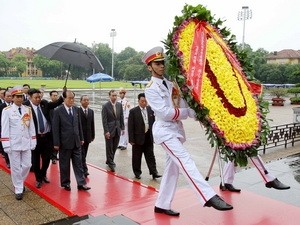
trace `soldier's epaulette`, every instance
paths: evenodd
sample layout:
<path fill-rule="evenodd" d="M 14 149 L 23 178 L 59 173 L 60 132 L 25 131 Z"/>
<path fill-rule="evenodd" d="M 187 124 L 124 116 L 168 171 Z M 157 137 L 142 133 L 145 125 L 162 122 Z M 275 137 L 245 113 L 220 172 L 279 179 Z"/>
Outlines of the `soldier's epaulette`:
<path fill-rule="evenodd" d="M 8 109 L 11 108 L 11 105 L 7 106 L 3 109 L 6 110 Z"/>
<path fill-rule="evenodd" d="M 147 83 L 146 88 L 149 88 L 153 83 L 152 79 L 149 83 L 148 81 L 148 85 Z"/>

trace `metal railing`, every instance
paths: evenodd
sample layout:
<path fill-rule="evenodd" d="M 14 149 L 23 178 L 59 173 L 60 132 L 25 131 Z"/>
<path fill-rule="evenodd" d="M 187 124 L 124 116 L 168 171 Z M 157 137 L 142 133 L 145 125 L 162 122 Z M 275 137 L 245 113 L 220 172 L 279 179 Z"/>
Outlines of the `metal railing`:
<path fill-rule="evenodd" d="M 272 126 L 270 130 L 270 134 L 268 135 L 268 139 L 266 145 L 261 146 L 259 149 L 261 151 L 265 154 L 267 149 L 275 148 L 277 147 L 284 146 L 284 148 L 288 148 L 288 145 L 294 146 L 295 142 L 296 142 L 300 141 L 300 123 L 291 123 L 289 124 L 280 125 L 276 126 Z"/>

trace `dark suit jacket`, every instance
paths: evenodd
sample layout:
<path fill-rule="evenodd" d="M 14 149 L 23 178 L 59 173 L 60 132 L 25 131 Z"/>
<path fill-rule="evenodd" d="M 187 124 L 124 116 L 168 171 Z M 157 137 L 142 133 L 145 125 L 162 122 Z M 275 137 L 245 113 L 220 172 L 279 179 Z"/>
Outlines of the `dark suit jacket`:
<path fill-rule="evenodd" d="M 139 145 L 143 145 L 145 141 L 145 126 L 142 113 L 140 107 L 138 106 L 130 110 L 129 114 L 128 123 L 128 129 L 129 141 L 130 143 L 134 143 Z M 147 111 L 149 127 L 150 136 L 151 142 L 153 142 L 152 127 L 155 120 L 154 112 L 153 111 L 150 106 L 147 106 Z"/>
<path fill-rule="evenodd" d="M 84 137 L 84 142 L 86 143 L 90 143 L 94 140 L 95 136 L 95 132 L 94 115 L 94 111 L 91 109 L 89 107 L 87 113 L 88 111 L 87 117 L 85 114 L 82 108 L 80 106 L 79 109 L 79 113 L 82 126 L 83 135 Z"/>
<path fill-rule="evenodd" d="M 73 119 L 71 119 L 64 105 L 61 105 L 54 110 L 53 120 L 52 122 L 53 142 L 54 146 L 60 146 L 61 149 L 72 149 L 76 146 L 78 149 L 81 145 L 82 144 L 80 142 L 84 140 L 83 137 L 81 122 L 79 116 L 79 111 L 78 107 L 74 106 L 72 107 L 73 113 Z"/>
<path fill-rule="evenodd" d="M 123 112 L 122 105 L 122 104 L 118 102 L 114 103 L 116 104 L 116 115 L 114 115 L 113 106 L 111 102 L 109 101 L 103 105 L 102 108 L 102 120 L 104 132 L 104 134 L 108 132 L 110 132 L 111 137 L 113 137 L 116 135 L 120 136 L 121 134 L 121 130 L 123 130 L 125 129 Z"/>
<path fill-rule="evenodd" d="M 7 107 L 7 105 L 4 101 L 4 103 L 1 103 L 0 106 L 0 138 L 1 136 L 1 121 L 2 113 L 3 109 Z M 0 142 L 0 149 L 3 149 L 2 142 Z"/>
<path fill-rule="evenodd" d="M 40 106 L 41 110 L 47 121 L 50 125 L 52 124 L 52 120 L 50 118 L 50 111 L 63 103 L 63 99 L 61 96 L 57 101 L 53 102 L 50 102 L 44 99 L 41 100 Z M 35 125 L 36 134 L 38 134 L 38 124 L 37 115 L 36 115 L 34 110 L 33 109 L 30 101 L 28 100 L 23 103 L 23 104 L 28 106 L 32 108 L 32 109 L 33 120 Z"/>
<path fill-rule="evenodd" d="M 1 127 L 1 120 L 2 112 L 5 107 L 7 107 L 7 105 L 4 101 L 4 103 L 0 103 L 0 129 Z M 1 128 L 0 130 L 1 131 Z M 1 136 L 1 133 L 0 134 Z"/>

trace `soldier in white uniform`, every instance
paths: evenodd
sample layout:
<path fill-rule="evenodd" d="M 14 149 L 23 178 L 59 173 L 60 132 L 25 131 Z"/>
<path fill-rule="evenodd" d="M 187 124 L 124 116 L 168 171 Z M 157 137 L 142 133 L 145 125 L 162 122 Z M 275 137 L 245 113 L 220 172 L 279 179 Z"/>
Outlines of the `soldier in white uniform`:
<path fill-rule="evenodd" d="M 25 191 L 24 182 L 28 175 L 30 170 L 31 164 L 31 150 L 35 149 L 36 143 L 36 136 L 34 124 L 32 117 L 32 113 L 30 107 L 22 105 L 23 99 L 23 92 L 21 86 L 16 86 L 11 90 L 11 94 L 14 102 L 11 106 L 7 106 L 2 112 L 1 125 L 2 128 L 1 133 L 1 140 L 3 145 L 4 151 L 8 154 L 10 161 L 12 182 L 14 186 L 15 190 L 15 196 L 17 200 L 22 200 L 24 191 Z"/>
<path fill-rule="evenodd" d="M 118 147 L 120 150 L 125 150 L 127 149 L 128 141 L 128 122 L 129 112 L 131 108 L 131 106 L 129 102 L 125 96 L 126 95 L 126 91 L 124 88 L 120 88 L 119 93 L 119 97 L 118 102 L 120 102 L 122 104 L 124 120 L 124 125 L 125 127 L 124 132 L 125 133 L 121 134 L 119 142 Z"/>
<path fill-rule="evenodd" d="M 190 155 L 183 145 L 185 138 L 184 128 L 181 120 L 190 117 L 194 117 L 195 113 L 192 109 L 187 107 L 187 103 L 180 96 L 178 87 L 164 77 L 165 68 L 163 50 L 161 47 L 155 47 L 145 54 L 142 60 L 147 66 L 152 75 L 151 80 L 145 90 L 146 99 L 155 113 L 156 120 L 153 126 L 153 132 L 154 142 L 161 145 L 167 154 L 166 167 L 161 181 L 159 193 L 154 210 L 157 213 L 163 213 L 172 216 L 179 216 L 179 213 L 171 209 L 171 205 L 176 189 L 179 172 L 182 173 L 193 189 L 196 193 L 203 205 L 209 207 L 213 207 L 218 210 L 230 210 L 234 208 L 217 195 L 210 185 L 203 178 Z"/>

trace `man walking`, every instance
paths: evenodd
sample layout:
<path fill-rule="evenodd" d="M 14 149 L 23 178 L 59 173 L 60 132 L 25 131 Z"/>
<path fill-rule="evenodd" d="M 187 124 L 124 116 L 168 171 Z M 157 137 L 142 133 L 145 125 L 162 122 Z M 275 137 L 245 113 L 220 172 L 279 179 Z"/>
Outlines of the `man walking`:
<path fill-rule="evenodd" d="M 52 133 L 51 126 L 50 111 L 64 102 L 61 96 L 58 101 L 54 102 L 49 102 L 41 97 L 41 92 L 37 89 L 33 88 L 28 90 L 29 99 L 22 104 L 26 105 L 31 107 L 33 120 L 35 125 L 36 133 L 37 144 L 36 148 L 32 153 L 32 164 L 36 179 L 36 187 L 40 189 L 43 183 L 50 183 L 47 177 L 47 169 L 48 169 L 53 148 Z"/>
<path fill-rule="evenodd" d="M 90 187 L 86 186 L 86 182 L 83 171 L 81 153 L 81 145 L 84 143 L 82 130 L 81 123 L 79 116 L 78 107 L 74 107 L 75 94 L 71 91 L 68 90 L 63 92 L 64 104 L 55 109 L 54 113 L 53 124 L 53 141 L 55 150 L 59 151 L 59 156 L 60 178 L 61 186 L 67 191 L 71 191 L 70 168 L 70 161 L 72 160 L 73 169 L 77 183 L 77 189 L 86 191 L 90 189 Z"/>
<path fill-rule="evenodd" d="M 84 174 L 85 177 L 89 176 L 88 169 L 86 162 L 86 158 L 88 151 L 89 145 L 95 138 L 95 129 L 94 116 L 94 112 L 93 110 L 89 108 L 89 97 L 86 95 L 82 95 L 80 99 L 81 106 L 79 108 L 80 119 L 82 124 L 82 128 L 84 140 L 84 142 L 82 146 L 82 162 Z"/>
<path fill-rule="evenodd" d="M 138 96 L 138 106 L 130 110 L 129 114 L 128 123 L 128 127 L 129 141 L 132 146 L 132 168 L 136 179 L 141 179 L 141 173 L 142 175 L 141 166 L 142 155 L 144 154 L 145 159 L 149 170 L 149 172 L 153 179 L 161 177 L 162 176 L 158 174 L 156 166 L 156 159 L 155 159 L 153 142 L 152 127 L 155 120 L 154 112 L 152 111 L 150 106 L 147 106 L 147 102 L 145 98 L 145 94 L 141 92 Z"/>
<path fill-rule="evenodd" d="M 124 132 L 125 133 L 121 134 L 119 142 L 118 147 L 120 150 L 125 150 L 127 149 L 128 141 L 128 119 L 130 107 L 131 107 L 129 102 L 125 96 L 126 95 L 126 91 L 124 88 L 120 88 L 119 95 L 120 99 L 119 97 L 118 103 L 119 102 L 122 104 L 124 121 Z"/>
<path fill-rule="evenodd" d="M 9 90 L 5 90 L 4 93 L 4 101 L 1 105 L 0 103 L 0 138 L 1 136 L 1 121 L 2 113 L 3 109 L 12 104 L 12 99 L 11 92 Z M 10 164 L 8 155 L 3 149 L 2 142 L 0 142 L 0 149 L 3 156 L 5 160 L 6 164 L 7 167 L 10 168 Z"/>
<path fill-rule="evenodd" d="M 146 65 L 152 76 L 150 81 L 145 90 L 146 99 L 154 112 L 155 112 L 156 120 L 153 126 L 153 134 L 154 142 L 161 145 L 166 152 L 167 156 L 166 164 L 160 187 L 159 194 L 154 209 L 155 213 L 161 213 L 173 216 L 179 216 L 180 213 L 171 209 L 171 204 L 175 193 L 177 181 L 180 172 L 182 173 L 197 195 L 204 206 L 213 207 L 218 210 L 231 210 L 233 207 L 220 198 L 212 188 L 203 178 L 190 155 L 183 145 L 185 138 L 184 128 L 181 120 L 196 116 L 195 113 L 191 108 L 187 108 L 184 99 L 179 95 L 174 95 L 180 92 L 177 87 L 171 82 L 164 77 L 165 67 L 164 61 L 163 48 L 159 47 L 155 47 L 146 53 L 142 60 Z M 173 101 L 177 99 L 179 101 Z"/>
<path fill-rule="evenodd" d="M 55 102 L 59 99 L 59 95 L 58 91 L 54 90 L 53 90 L 49 92 L 50 100 L 51 102 Z M 58 152 L 52 148 L 52 152 L 51 157 L 52 164 L 56 164 L 56 163 L 58 159 Z M 53 118 L 53 115 L 54 109 L 51 109 L 49 112 L 50 121 L 52 122 Z"/>
<path fill-rule="evenodd" d="M 115 90 L 110 90 L 109 93 L 109 101 L 103 105 L 102 110 L 102 121 L 104 132 L 106 147 L 106 163 L 112 172 L 115 172 L 115 169 L 116 165 L 114 161 L 114 159 L 115 153 L 119 143 L 120 135 L 124 133 L 124 120 L 123 113 L 122 104 L 116 101 L 117 99 L 117 94 Z"/>
<path fill-rule="evenodd" d="M 11 174 L 12 182 L 14 186 L 15 190 L 15 196 L 17 200 L 21 200 L 23 198 L 23 194 L 25 190 L 24 182 L 28 175 L 30 170 L 31 164 L 31 150 L 34 150 L 36 146 L 36 137 L 35 128 L 32 116 L 31 108 L 26 106 L 22 105 L 23 99 L 23 94 L 22 87 L 16 86 L 11 90 L 11 94 L 13 98 L 13 104 L 5 108 L 2 113 L 1 124 L 1 139 L 4 150 L 8 155 L 10 160 Z"/>

